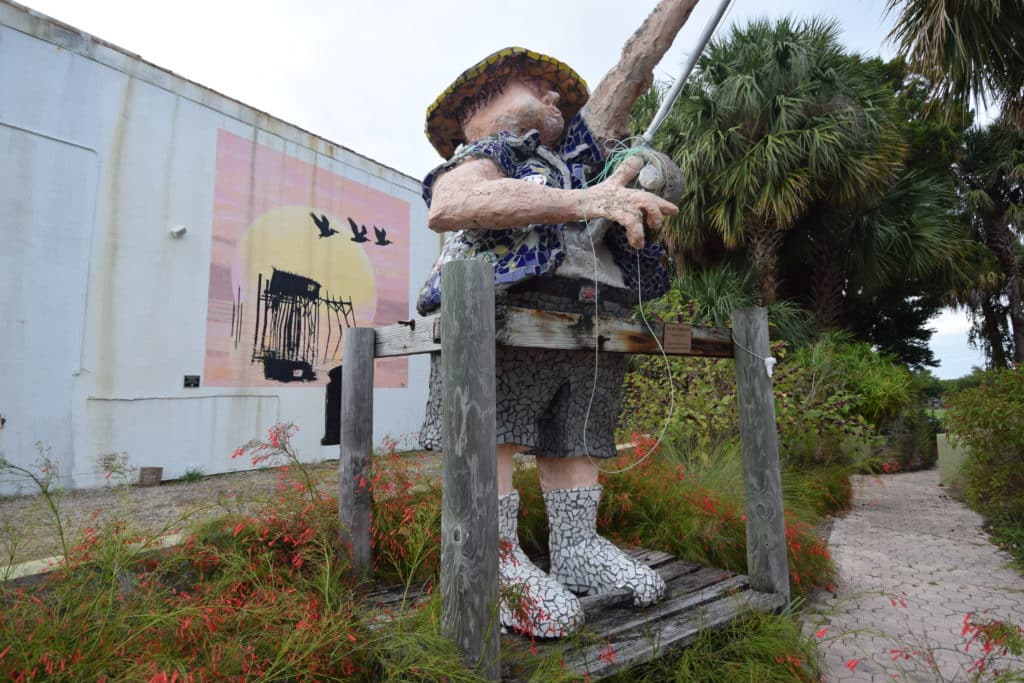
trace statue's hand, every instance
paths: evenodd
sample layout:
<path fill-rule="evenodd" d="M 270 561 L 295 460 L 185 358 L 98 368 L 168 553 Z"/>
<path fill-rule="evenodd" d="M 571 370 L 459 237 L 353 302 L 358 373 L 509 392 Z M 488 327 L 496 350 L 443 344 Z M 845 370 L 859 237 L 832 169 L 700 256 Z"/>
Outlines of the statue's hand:
<path fill-rule="evenodd" d="M 679 209 L 675 204 L 647 191 L 627 187 L 638 175 L 644 164 L 644 160 L 638 155 L 626 159 L 618 169 L 606 180 L 584 191 L 584 200 L 583 209 L 588 218 L 604 217 L 626 228 L 627 240 L 632 248 L 642 249 L 645 242 L 644 227 L 657 231 L 665 217 L 677 214 Z"/>

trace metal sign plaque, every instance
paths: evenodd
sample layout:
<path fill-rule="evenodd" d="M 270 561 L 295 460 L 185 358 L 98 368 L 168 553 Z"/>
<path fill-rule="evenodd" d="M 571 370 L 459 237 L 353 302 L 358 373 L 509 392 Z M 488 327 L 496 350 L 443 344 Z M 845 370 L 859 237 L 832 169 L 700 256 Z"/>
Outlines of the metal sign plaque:
<path fill-rule="evenodd" d="M 665 323 L 662 341 L 662 345 L 666 353 L 677 354 L 686 354 L 691 352 L 692 348 L 692 329 L 691 325 L 685 324 L 677 324 Z"/>

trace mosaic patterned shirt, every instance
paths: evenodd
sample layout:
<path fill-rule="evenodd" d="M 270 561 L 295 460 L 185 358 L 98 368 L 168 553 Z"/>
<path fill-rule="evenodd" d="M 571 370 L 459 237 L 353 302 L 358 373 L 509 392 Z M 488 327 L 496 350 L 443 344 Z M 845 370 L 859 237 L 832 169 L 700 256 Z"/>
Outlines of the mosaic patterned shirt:
<path fill-rule="evenodd" d="M 564 189 L 581 189 L 603 166 L 601 151 L 580 114 L 572 119 L 557 151 L 541 145 L 539 132 L 532 131 L 522 136 L 501 132 L 461 147 L 451 159 L 431 171 L 423 181 L 423 198 L 430 207 L 433 185 L 438 176 L 468 158 L 488 158 L 508 177 Z M 583 223 L 565 224 L 536 224 L 508 230 L 462 230 L 455 233 L 446 243 L 419 293 L 417 309 L 422 316 L 440 307 L 440 268 L 443 263 L 461 258 L 477 258 L 492 263 L 496 288 L 507 287 L 532 277 L 554 275 L 565 256 L 564 235 L 566 230 L 580 230 Z M 665 250 L 660 244 L 648 241 L 639 252 L 628 245 L 624 228 L 616 226 L 607 232 L 605 241 L 627 287 L 636 291 L 638 284 L 645 300 L 661 296 L 669 288 L 668 276 L 664 266 Z"/>

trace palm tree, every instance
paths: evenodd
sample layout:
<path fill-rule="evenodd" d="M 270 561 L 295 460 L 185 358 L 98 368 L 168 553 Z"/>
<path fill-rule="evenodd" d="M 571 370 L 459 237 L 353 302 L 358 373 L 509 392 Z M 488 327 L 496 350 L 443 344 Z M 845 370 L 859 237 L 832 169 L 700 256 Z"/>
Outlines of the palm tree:
<path fill-rule="evenodd" d="M 865 197 L 854 206 L 836 209 L 822 208 L 808 214 L 794 235 L 795 247 L 790 250 L 796 261 L 789 268 L 802 268 L 807 274 L 807 300 L 820 327 L 826 329 L 846 326 L 845 303 L 847 296 L 854 294 L 862 298 L 880 295 L 893 286 L 903 292 L 906 283 L 931 278 L 947 282 L 960 281 L 965 268 L 963 261 L 968 242 L 954 212 L 956 199 L 950 179 L 919 171 L 910 171 L 899 175 L 876 196 Z"/>
<path fill-rule="evenodd" d="M 799 22 L 784 18 L 775 23 L 756 21 L 743 28 L 735 28 L 725 40 L 713 41 L 654 143 L 671 155 L 689 181 L 677 215 L 664 228 L 665 239 L 679 254 L 717 239 L 728 249 L 744 249 L 756 270 L 761 302 L 769 306 L 777 299 L 779 249 L 785 234 L 817 201 L 842 206 L 884 188 L 899 168 L 904 147 L 890 119 L 888 94 L 878 74 L 860 59 L 845 54 L 837 41 L 836 23 L 818 20 Z"/>
<path fill-rule="evenodd" d="M 940 100 L 946 105 L 953 104 L 963 107 L 970 101 L 986 102 L 989 96 L 1001 105 L 1004 117 L 1018 128 L 1024 129 L 1024 6 L 1024 0 L 888 0 L 887 11 L 896 14 L 896 24 L 889 37 L 897 42 L 900 53 L 911 61 L 911 66 L 930 79 Z"/>
<path fill-rule="evenodd" d="M 967 299 L 977 302 L 976 310 L 996 315 L 1004 298 L 1013 341 L 1013 358 L 1018 363 L 1024 363 L 1024 134 L 1019 130 L 995 123 L 987 128 L 970 131 L 966 137 L 964 155 L 954 168 L 960 183 L 965 217 L 972 229 L 975 241 L 987 248 L 1003 278 L 996 290 L 995 302 L 991 295 L 983 296 L 984 288 Z M 994 330 L 999 326 L 992 320 L 984 320 L 988 330 Z M 991 284 L 992 277 L 984 278 Z"/>

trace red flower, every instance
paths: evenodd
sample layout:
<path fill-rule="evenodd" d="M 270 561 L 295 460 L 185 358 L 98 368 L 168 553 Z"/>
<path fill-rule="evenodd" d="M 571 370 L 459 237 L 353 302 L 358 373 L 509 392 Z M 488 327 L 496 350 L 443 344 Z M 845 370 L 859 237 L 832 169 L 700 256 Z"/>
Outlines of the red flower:
<path fill-rule="evenodd" d="M 860 661 L 859 658 L 854 658 L 847 661 L 844 665 L 847 669 L 848 668 L 851 672 L 854 671 Z"/>

